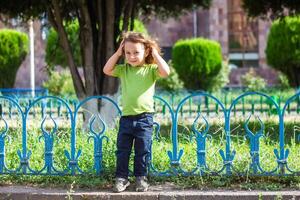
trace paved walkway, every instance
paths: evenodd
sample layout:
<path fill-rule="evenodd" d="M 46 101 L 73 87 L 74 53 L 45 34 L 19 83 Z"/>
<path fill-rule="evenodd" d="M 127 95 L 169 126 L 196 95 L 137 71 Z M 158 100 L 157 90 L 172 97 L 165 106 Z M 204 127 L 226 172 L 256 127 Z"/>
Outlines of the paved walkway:
<path fill-rule="evenodd" d="M 0 199 L 11 200 L 59 200 L 71 199 L 75 200 L 80 199 L 88 199 L 111 200 L 159 200 L 212 200 L 259 200 L 257 199 L 268 200 L 281 199 L 288 200 L 300 200 L 300 191 L 280 191 L 276 192 L 256 191 L 248 191 L 218 190 L 210 191 L 188 190 L 180 190 L 174 189 L 164 186 L 159 186 L 151 187 L 150 191 L 142 193 L 134 192 L 132 188 L 128 191 L 121 193 L 113 193 L 109 190 L 103 190 L 99 191 L 93 190 L 80 190 L 71 192 L 67 190 L 59 189 L 29 187 L 25 186 L 0 186 Z"/>

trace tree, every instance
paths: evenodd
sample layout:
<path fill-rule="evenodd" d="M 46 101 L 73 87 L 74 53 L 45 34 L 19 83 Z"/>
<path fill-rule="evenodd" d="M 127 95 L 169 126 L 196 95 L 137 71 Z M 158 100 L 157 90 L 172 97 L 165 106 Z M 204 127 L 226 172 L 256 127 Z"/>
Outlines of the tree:
<path fill-rule="evenodd" d="M 248 15 L 252 17 L 256 17 L 260 16 L 262 17 L 274 19 L 277 18 L 281 18 L 284 16 L 291 15 L 295 15 L 300 13 L 300 1 L 294 0 L 255 0 L 255 2 L 252 0 L 243 0 L 243 7 L 248 14 Z"/>
<path fill-rule="evenodd" d="M 283 72 L 288 78 L 291 86 L 299 87 L 300 83 L 300 79 L 299 50 L 299 30 L 299 19 L 300 9 L 300 1 L 288 0 L 256 0 L 254 4 L 252 0 L 243 0 L 243 7 L 250 17 L 259 17 L 268 18 L 274 20 L 279 19 L 279 21 L 274 22 L 271 29 L 268 40 L 266 51 L 268 64 L 277 69 Z M 295 16 L 295 18 L 285 18 L 288 16 Z"/>
<path fill-rule="evenodd" d="M 68 66 L 68 63 L 66 58 L 64 55 L 63 50 L 59 44 L 59 37 L 56 31 L 52 28 L 50 28 L 48 35 L 47 33 L 46 52 L 46 57 L 45 55 L 46 62 L 48 66 L 48 71 L 51 73 L 52 72 L 54 67 L 58 65 L 64 67 L 64 68 Z M 73 52 L 72 53 L 74 57 L 76 66 L 82 66 L 82 62 L 80 53 L 80 44 L 78 43 L 79 37 L 79 26 L 78 21 L 72 21 L 65 25 L 66 32 Z M 146 34 L 147 34 L 147 30 L 142 22 L 136 19 L 134 21 L 134 31 L 140 32 Z M 120 22 L 120 28 L 122 28 L 122 22 Z"/>
<path fill-rule="evenodd" d="M 299 47 L 300 41 L 300 16 L 296 17 L 286 17 L 281 20 L 277 20 L 272 24 L 270 32 L 268 38 L 267 42 L 266 53 L 267 63 L 274 68 L 280 71 L 286 75 L 288 79 L 291 86 L 294 87 L 300 87 L 300 51 Z"/>
<path fill-rule="evenodd" d="M 75 90 L 78 98 L 83 99 L 88 96 L 103 94 L 112 94 L 116 92 L 118 83 L 115 78 L 104 76 L 102 69 L 106 61 L 113 53 L 118 43 L 117 38 L 120 35 L 121 31 L 132 30 L 135 18 L 140 14 L 144 16 L 148 16 L 152 14 L 157 14 L 163 17 L 172 15 L 175 16 L 181 13 L 199 6 L 206 8 L 209 7 L 211 0 L 163 0 L 159 1 L 143 0 L 72 0 L 49 0 L 45 1 L 35 0 L 0 0 L 0 13 L 7 14 L 13 17 L 20 17 L 25 20 L 32 18 L 41 17 L 46 18 L 59 35 L 60 40 L 60 44 L 64 52 L 72 77 Z M 79 36 L 81 59 L 83 68 L 84 80 L 80 77 L 71 46 L 66 31 L 66 23 L 72 20 L 77 20 L 79 24 Z M 120 21 L 122 21 L 122 28 L 120 28 Z"/>

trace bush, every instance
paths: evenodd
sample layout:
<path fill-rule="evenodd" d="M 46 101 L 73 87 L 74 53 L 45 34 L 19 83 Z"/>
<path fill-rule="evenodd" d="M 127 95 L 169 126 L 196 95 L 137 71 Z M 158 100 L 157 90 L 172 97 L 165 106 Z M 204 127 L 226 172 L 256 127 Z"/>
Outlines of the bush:
<path fill-rule="evenodd" d="M 184 84 L 187 89 L 202 90 L 210 90 L 213 86 L 213 78 L 220 72 L 222 64 L 222 60 L 221 49 L 220 44 L 214 41 L 201 38 L 192 39 L 180 40 L 176 42 L 172 50 L 172 60 L 175 68 L 178 74 L 180 79 L 183 80 Z"/>
<path fill-rule="evenodd" d="M 288 78 L 285 74 L 281 73 L 280 73 L 278 77 L 279 79 L 279 85 L 280 89 L 285 90 L 291 88 L 289 82 Z"/>
<path fill-rule="evenodd" d="M 270 31 L 267 42 L 266 53 L 267 63 L 274 68 L 281 71 L 283 73 L 288 77 L 290 85 L 293 87 L 300 87 L 300 50 L 299 46 L 300 42 L 300 16 L 295 17 L 286 17 L 283 19 L 275 21 L 272 25 Z"/>
<path fill-rule="evenodd" d="M 176 71 L 173 67 L 171 62 L 169 62 L 170 70 L 170 75 L 166 78 L 164 78 L 158 79 L 157 84 L 156 84 L 158 88 L 163 89 L 161 90 L 166 90 L 170 92 L 179 91 L 177 90 L 183 89 L 183 82 L 180 80 Z"/>
<path fill-rule="evenodd" d="M 70 97 L 71 96 L 75 96 L 75 92 L 71 75 L 68 70 L 64 70 L 66 71 L 58 72 L 52 72 L 49 79 L 45 82 L 44 81 L 43 87 L 47 88 L 50 93 L 50 94 L 58 96 L 66 97 L 66 96 Z"/>
<path fill-rule="evenodd" d="M 222 66 L 220 71 L 216 76 L 212 78 L 211 83 L 213 83 L 209 85 L 210 87 L 208 89 L 209 91 L 216 92 L 220 90 L 222 88 L 229 83 L 229 78 L 230 70 L 229 65 L 227 60 L 226 60 L 222 62 Z"/>
<path fill-rule="evenodd" d="M 253 91 L 261 91 L 265 89 L 266 85 L 266 83 L 264 79 L 256 74 L 256 72 L 252 69 L 254 68 L 250 68 L 250 70 L 244 75 L 241 78 L 242 83 L 248 90 Z"/>
<path fill-rule="evenodd" d="M 4 29 L 5 30 L 0 30 L 0 72 L 1 76 L 0 83 L 0 88 L 12 88 L 14 85 L 15 80 L 17 71 L 18 71 L 19 67 L 25 58 L 29 50 L 28 43 L 29 43 L 28 36 L 24 33 L 12 30 Z"/>

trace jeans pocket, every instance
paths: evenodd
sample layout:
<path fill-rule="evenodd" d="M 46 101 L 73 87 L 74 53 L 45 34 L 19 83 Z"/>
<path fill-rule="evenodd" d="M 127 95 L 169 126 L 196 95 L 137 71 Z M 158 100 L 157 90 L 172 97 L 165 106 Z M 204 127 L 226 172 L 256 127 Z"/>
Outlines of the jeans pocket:
<path fill-rule="evenodd" d="M 139 119 L 138 122 L 138 127 L 142 128 L 143 129 L 149 129 L 150 127 L 150 130 L 153 126 L 153 118 L 150 116 L 144 116 L 144 117 Z"/>
<path fill-rule="evenodd" d="M 149 125 L 153 126 L 153 117 L 154 116 L 150 115 L 148 117 L 147 115 L 147 120 Z"/>

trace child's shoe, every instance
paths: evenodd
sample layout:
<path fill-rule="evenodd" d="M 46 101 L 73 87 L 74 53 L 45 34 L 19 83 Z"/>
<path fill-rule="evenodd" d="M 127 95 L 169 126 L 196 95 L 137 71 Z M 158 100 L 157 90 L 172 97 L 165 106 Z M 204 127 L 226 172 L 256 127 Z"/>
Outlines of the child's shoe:
<path fill-rule="evenodd" d="M 130 184 L 130 183 L 127 179 L 123 178 L 116 178 L 115 184 L 113 190 L 115 192 L 119 193 L 124 191 Z"/>
<path fill-rule="evenodd" d="M 139 192 L 144 192 L 148 190 L 149 184 L 147 182 L 147 178 L 144 176 L 138 176 L 140 177 L 136 177 L 136 191 Z"/>

